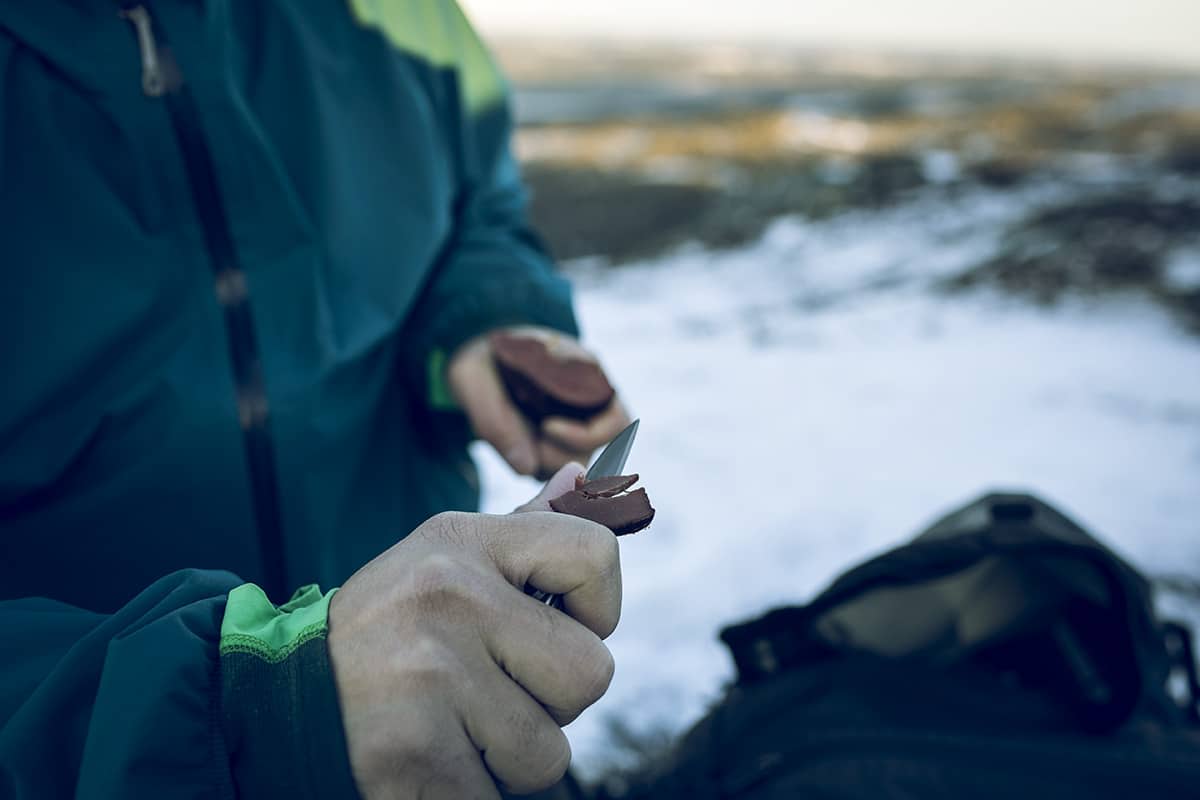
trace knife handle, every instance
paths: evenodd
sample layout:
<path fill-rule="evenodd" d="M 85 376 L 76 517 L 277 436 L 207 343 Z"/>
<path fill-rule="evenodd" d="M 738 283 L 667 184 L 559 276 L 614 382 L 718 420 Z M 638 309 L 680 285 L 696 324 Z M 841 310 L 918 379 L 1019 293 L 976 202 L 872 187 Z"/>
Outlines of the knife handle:
<path fill-rule="evenodd" d="M 563 601 L 561 595 L 553 594 L 531 587 L 526 587 L 525 592 L 536 600 L 546 605 L 559 610 L 563 610 Z"/>

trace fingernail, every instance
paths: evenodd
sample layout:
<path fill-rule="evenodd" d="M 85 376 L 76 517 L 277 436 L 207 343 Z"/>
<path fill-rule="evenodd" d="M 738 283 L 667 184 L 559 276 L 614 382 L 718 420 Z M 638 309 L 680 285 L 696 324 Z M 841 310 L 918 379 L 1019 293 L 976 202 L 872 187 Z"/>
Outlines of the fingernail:
<path fill-rule="evenodd" d="M 534 472 L 538 465 L 536 456 L 531 445 L 527 442 L 522 442 L 509 450 L 505 456 L 506 459 L 514 469 L 523 474 L 530 474 Z"/>
<path fill-rule="evenodd" d="M 569 462 L 554 473 L 544 487 L 543 492 L 550 497 L 555 497 L 575 489 L 584 475 L 583 467 L 575 462 Z"/>

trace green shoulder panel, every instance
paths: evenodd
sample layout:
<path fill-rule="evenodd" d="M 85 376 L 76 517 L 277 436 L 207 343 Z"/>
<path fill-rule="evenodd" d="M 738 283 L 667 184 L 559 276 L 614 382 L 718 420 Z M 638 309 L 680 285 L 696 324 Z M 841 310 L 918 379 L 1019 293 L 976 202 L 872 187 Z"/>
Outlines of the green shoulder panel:
<path fill-rule="evenodd" d="M 379 29 L 397 49 L 428 62 L 437 68 L 453 68 L 459 72 L 465 108 L 474 116 L 502 102 L 507 94 L 506 83 L 492 56 L 480 40 L 459 6 L 454 0 L 348 0 L 356 21 L 361 25 Z"/>
<path fill-rule="evenodd" d="M 270 663 L 278 663 L 286 659 L 305 642 L 325 636 L 328 630 L 328 606 L 336 589 L 323 596 L 316 585 L 305 586 L 298 590 L 288 603 L 278 607 L 274 606 L 260 587 L 253 584 L 244 584 L 230 591 L 221 629 L 220 650 L 222 656 L 237 652 L 255 655 Z"/>

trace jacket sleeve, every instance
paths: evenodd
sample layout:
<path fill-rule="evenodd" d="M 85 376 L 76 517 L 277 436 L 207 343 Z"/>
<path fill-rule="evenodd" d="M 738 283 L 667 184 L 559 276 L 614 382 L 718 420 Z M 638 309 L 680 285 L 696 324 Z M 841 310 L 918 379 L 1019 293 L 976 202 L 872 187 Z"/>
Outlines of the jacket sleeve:
<path fill-rule="evenodd" d="M 0 659 L 0 793 L 15 800 L 63 798 L 198 797 L 357 797 L 349 769 L 336 695 L 325 648 L 328 599 L 312 586 L 300 591 L 287 605 L 275 608 L 255 585 L 243 584 L 227 573 L 185 570 L 160 579 L 111 615 L 98 614 L 37 597 L 0 602 L 0 625 L 5 632 Z"/>
<path fill-rule="evenodd" d="M 569 283 L 554 270 L 551 259 L 526 219 L 527 196 L 520 172 L 510 147 L 512 127 L 508 87 L 495 62 L 458 7 L 452 0 L 430 0 L 416 4 L 432 6 L 421 17 L 429 40 L 442 42 L 436 58 L 452 70 L 452 92 L 439 100 L 449 124 L 447 135 L 456 154 L 458 182 L 454 232 L 406 324 L 404 350 L 408 364 L 422 381 L 435 375 L 445 358 L 466 340 L 492 329 L 511 324 L 537 324 L 578 336 Z"/>

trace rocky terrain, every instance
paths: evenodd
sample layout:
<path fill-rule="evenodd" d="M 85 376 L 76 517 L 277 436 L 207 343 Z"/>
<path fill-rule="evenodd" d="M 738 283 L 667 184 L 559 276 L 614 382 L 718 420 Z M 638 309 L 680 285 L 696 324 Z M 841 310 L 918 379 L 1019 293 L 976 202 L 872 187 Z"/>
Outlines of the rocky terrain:
<path fill-rule="evenodd" d="M 1196 330 L 1200 330 L 1200 82 L 1195 75 L 1079 64 L 1027 63 L 731 47 L 648 47 L 635 44 L 502 42 L 498 51 L 517 85 L 518 149 L 533 191 L 532 216 L 555 254 L 565 261 L 589 257 L 614 265 L 655 257 L 689 242 L 720 249 L 751 243 L 780 217 L 825 219 L 856 210 L 885 208 L 915 200 L 950 207 L 974 190 L 1029 193 L 1030 187 L 1045 187 L 1044 198 L 1005 230 L 995 253 L 942 283 L 947 292 L 992 286 L 1046 304 L 1072 294 L 1141 293 Z"/>

